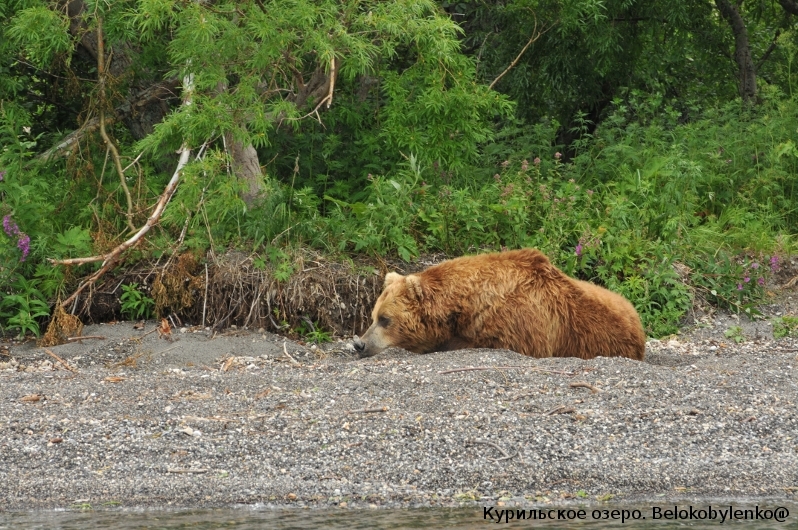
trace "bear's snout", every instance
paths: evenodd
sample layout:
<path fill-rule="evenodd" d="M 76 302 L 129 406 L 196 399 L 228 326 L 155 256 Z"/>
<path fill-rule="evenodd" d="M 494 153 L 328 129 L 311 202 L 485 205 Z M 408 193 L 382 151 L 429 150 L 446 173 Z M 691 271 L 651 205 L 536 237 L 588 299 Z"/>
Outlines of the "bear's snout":
<path fill-rule="evenodd" d="M 353 338 L 353 345 L 358 355 L 362 356 L 363 353 L 365 349 L 366 345 L 356 334 Z"/>

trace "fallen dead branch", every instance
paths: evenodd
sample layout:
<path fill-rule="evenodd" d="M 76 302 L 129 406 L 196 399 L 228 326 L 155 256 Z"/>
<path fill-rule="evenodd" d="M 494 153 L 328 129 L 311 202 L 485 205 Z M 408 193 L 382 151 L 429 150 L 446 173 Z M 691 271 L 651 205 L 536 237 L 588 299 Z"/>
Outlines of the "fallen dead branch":
<path fill-rule="evenodd" d="M 73 373 L 77 373 L 77 370 L 72 367 L 63 359 L 50 350 L 46 348 L 44 348 L 44 350 L 48 355 L 52 357 L 58 362 L 63 365 L 66 369 L 73 372 Z"/>
<path fill-rule="evenodd" d="M 492 458 L 488 459 L 494 462 L 498 462 L 511 459 L 519 454 L 517 452 L 511 455 L 510 455 L 499 446 L 493 442 L 482 440 L 477 439 L 473 440 L 469 440 L 465 442 L 466 447 L 479 444 L 488 445 L 500 452 L 503 456 L 502 458 L 494 459 Z"/>
<path fill-rule="evenodd" d="M 69 337 L 65 339 L 68 341 L 76 341 L 80 342 L 85 339 L 94 339 L 105 340 L 106 338 L 105 336 L 93 335 L 89 335 L 91 336 L 87 336 Z"/>
<path fill-rule="evenodd" d="M 346 414 L 367 413 L 373 413 L 388 412 L 390 409 L 386 406 L 382 406 L 384 407 L 367 408 L 351 410 L 347 411 Z"/>
<path fill-rule="evenodd" d="M 591 393 L 595 393 L 602 392 L 602 389 L 591 384 L 586 382 L 573 382 L 569 384 L 569 387 L 574 388 L 586 388 L 591 390 Z"/>
<path fill-rule="evenodd" d="M 92 285 L 119 260 L 121 254 L 138 243 L 145 234 L 159 221 L 162 214 L 175 192 L 183 169 L 187 165 L 192 150 L 184 143 L 179 150 L 180 154 L 177 166 L 173 175 L 146 222 L 134 235 L 106 254 L 88 257 L 59 260 L 49 259 L 52 265 L 77 265 L 102 261 L 101 268 L 81 283 L 75 292 L 61 303 L 61 307 L 65 307 L 72 303 L 87 286 Z M 184 93 L 183 106 L 188 106 L 192 103 L 193 81 L 193 74 L 185 76 L 183 85 Z"/>
<path fill-rule="evenodd" d="M 294 359 L 288 352 L 287 350 L 286 341 L 284 341 L 283 344 L 283 348 L 285 356 L 289 359 L 292 364 L 298 367 L 301 367 L 301 364 Z"/>
<path fill-rule="evenodd" d="M 195 469 L 187 468 L 167 468 L 167 473 L 188 474 L 192 473 L 196 474 L 200 474 L 208 472 L 210 470 L 207 468 L 193 468 Z"/>
<path fill-rule="evenodd" d="M 543 414 L 548 416 L 560 414 L 567 414 L 575 412 L 575 408 L 571 406 L 563 405 L 558 405 Z"/>

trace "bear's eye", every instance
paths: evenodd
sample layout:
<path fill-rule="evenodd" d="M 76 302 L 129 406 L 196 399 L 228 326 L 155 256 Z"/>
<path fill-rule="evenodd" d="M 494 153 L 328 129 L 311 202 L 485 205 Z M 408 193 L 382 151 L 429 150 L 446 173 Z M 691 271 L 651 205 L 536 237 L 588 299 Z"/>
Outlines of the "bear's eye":
<path fill-rule="evenodd" d="M 384 316 L 380 316 L 378 319 L 378 325 L 384 327 L 388 327 L 390 323 L 390 318 Z"/>

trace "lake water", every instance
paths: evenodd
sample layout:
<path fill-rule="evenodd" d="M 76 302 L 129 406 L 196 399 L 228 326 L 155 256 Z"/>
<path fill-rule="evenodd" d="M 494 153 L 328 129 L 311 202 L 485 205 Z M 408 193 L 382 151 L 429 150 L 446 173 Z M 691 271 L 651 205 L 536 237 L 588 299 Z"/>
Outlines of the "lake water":
<path fill-rule="evenodd" d="M 512 509 L 512 516 L 502 507 L 489 506 L 477 508 L 437 509 L 291 510 L 239 508 L 196 510 L 132 510 L 0 512 L 0 530 L 26 530 L 31 529 L 64 530 L 104 529 L 124 530 L 145 529 L 234 529 L 238 530 L 273 529 L 277 530 L 340 529 L 374 529 L 397 530 L 428 528 L 465 529 L 483 529 L 488 525 L 518 528 L 587 528 L 596 530 L 614 528 L 642 529 L 693 528 L 697 529 L 727 527 L 751 530 L 798 529 L 798 504 L 769 501 L 758 504 L 736 503 L 696 503 L 629 505 L 599 505 L 538 508 L 533 521 L 531 508 L 522 512 Z M 730 521 L 729 515 L 738 519 Z M 515 517 L 527 517 L 519 521 Z"/>

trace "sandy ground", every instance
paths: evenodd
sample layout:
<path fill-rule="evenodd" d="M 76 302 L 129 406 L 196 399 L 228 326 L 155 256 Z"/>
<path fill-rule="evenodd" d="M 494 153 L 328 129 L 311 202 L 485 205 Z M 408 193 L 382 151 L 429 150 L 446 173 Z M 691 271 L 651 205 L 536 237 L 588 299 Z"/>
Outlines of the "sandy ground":
<path fill-rule="evenodd" d="M 70 369 L 33 343 L 3 345 L 0 351 L 0 510 L 116 506 L 225 506 L 256 503 L 318 507 L 339 506 L 448 506 L 471 503 L 505 502 L 516 504 L 700 498 L 761 497 L 795 502 L 798 491 L 798 344 L 789 339 L 773 341 L 768 322 L 744 323 L 746 339 L 739 344 L 725 337 L 725 330 L 738 322 L 730 316 L 702 315 L 700 325 L 674 341 L 649 341 L 645 362 L 622 359 L 529 359 L 510 351 L 468 350 L 422 356 L 392 349 L 370 359 L 356 360 L 344 341 L 317 348 L 263 332 L 235 330 L 213 336 L 208 330 L 174 330 L 171 339 L 159 338 L 151 321 L 144 330 L 135 330 L 130 322 L 86 327 L 82 335 L 103 337 L 50 348 Z M 791 311 L 784 303 L 773 310 Z"/>

